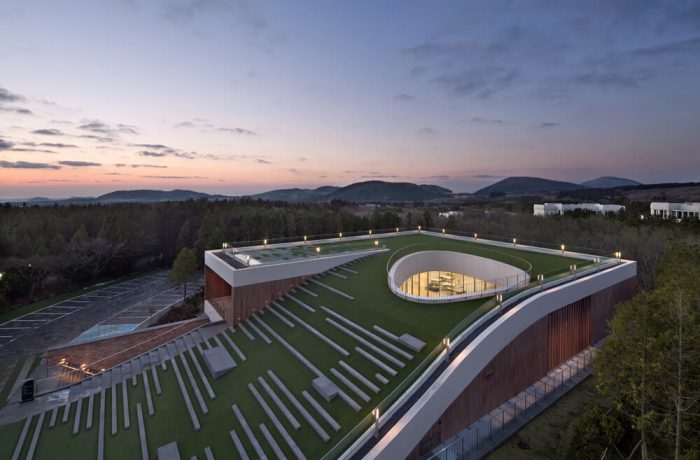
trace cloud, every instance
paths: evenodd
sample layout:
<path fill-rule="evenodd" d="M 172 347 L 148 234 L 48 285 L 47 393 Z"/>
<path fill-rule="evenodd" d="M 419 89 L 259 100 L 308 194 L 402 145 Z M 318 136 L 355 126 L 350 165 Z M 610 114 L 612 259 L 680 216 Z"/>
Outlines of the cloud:
<path fill-rule="evenodd" d="M 298 169 L 294 168 L 287 168 L 287 171 L 291 173 L 292 174 L 296 175 L 300 175 L 300 171 Z"/>
<path fill-rule="evenodd" d="M 21 115 L 33 115 L 33 112 L 30 110 L 25 108 L 11 107 L 1 107 L 0 105 L 0 111 L 5 112 L 11 113 L 15 113 Z"/>
<path fill-rule="evenodd" d="M 192 122 L 187 121 L 185 122 L 181 122 L 174 125 L 174 128 L 178 129 L 183 128 L 191 128 L 195 127 L 195 124 Z"/>
<path fill-rule="evenodd" d="M 605 73 L 595 72 L 591 72 L 589 73 L 579 74 L 570 78 L 571 82 L 584 85 L 589 85 L 603 87 L 630 88 L 638 86 L 640 82 L 648 79 L 649 75 L 641 76 L 622 75 L 612 72 Z"/>
<path fill-rule="evenodd" d="M 257 32 L 261 32 L 268 28 L 268 23 L 263 13 L 255 6 L 244 0 L 181 0 L 179 1 L 169 1 L 164 4 L 163 16 L 168 20 L 179 25 L 190 25 L 199 17 L 206 15 L 214 15 L 218 17 L 226 15 L 238 24 L 243 25 Z"/>
<path fill-rule="evenodd" d="M 159 157 L 163 157 L 167 155 L 166 153 L 162 152 L 145 151 L 141 151 L 140 153 L 139 151 L 139 155 L 144 156 Z"/>
<path fill-rule="evenodd" d="M 151 175 L 148 175 L 144 176 L 139 176 L 144 178 L 159 179 L 207 179 L 207 177 L 199 176 L 165 176 Z"/>
<path fill-rule="evenodd" d="M 250 130 L 242 128 L 217 128 L 216 131 L 219 132 L 223 132 L 236 134 L 247 135 L 256 135 L 258 134 Z"/>
<path fill-rule="evenodd" d="M 102 164 L 100 163 L 84 161 L 72 161 L 66 160 L 64 161 L 60 161 L 58 162 L 60 165 L 72 167 L 84 167 L 101 166 Z"/>
<path fill-rule="evenodd" d="M 500 119 L 491 119 L 479 117 L 474 117 L 470 119 L 471 124 L 472 123 L 483 124 L 500 124 L 504 123 L 504 121 Z"/>
<path fill-rule="evenodd" d="M 472 176 L 472 177 L 480 179 L 501 179 L 505 177 L 503 176 L 497 175 L 483 174 L 479 174 Z"/>
<path fill-rule="evenodd" d="M 103 136 L 91 135 L 79 135 L 78 137 L 97 141 L 101 143 L 114 143 L 118 140 L 112 137 Z"/>
<path fill-rule="evenodd" d="M 262 158 L 257 158 L 256 161 L 257 163 L 262 164 L 272 164 L 271 162 Z"/>
<path fill-rule="evenodd" d="M 298 158 L 297 161 L 301 162 L 305 162 L 309 160 L 305 157 L 302 156 Z"/>
<path fill-rule="evenodd" d="M 365 179 L 388 179 L 397 178 L 400 176 L 394 175 L 389 175 L 376 172 L 372 172 L 365 175 L 361 175 L 360 178 Z"/>
<path fill-rule="evenodd" d="M 561 124 L 557 122 L 543 122 L 537 127 L 542 128 L 552 128 L 556 127 L 561 126 Z"/>
<path fill-rule="evenodd" d="M 3 150 L 11 150 L 13 147 L 15 145 L 11 142 L 1 139 L 0 140 L 0 151 Z"/>
<path fill-rule="evenodd" d="M 73 144 L 57 143 L 40 143 L 39 146 L 44 146 L 54 148 L 77 148 L 78 146 Z"/>
<path fill-rule="evenodd" d="M 0 103 L 11 103 L 24 101 L 26 97 L 10 92 L 9 90 L 0 87 Z"/>
<path fill-rule="evenodd" d="M 8 161 L 0 160 L 0 168 L 13 169 L 51 169 L 55 170 L 61 168 L 61 166 L 45 163 L 38 163 L 22 161 L 12 162 Z"/>
<path fill-rule="evenodd" d="M 125 167 L 138 168 L 156 168 L 165 169 L 169 167 L 164 165 L 140 164 L 131 164 L 119 163 L 114 165 L 116 166 L 114 167 L 121 168 Z"/>
<path fill-rule="evenodd" d="M 394 96 L 393 97 L 394 100 L 404 102 L 411 102 L 415 100 L 416 99 L 413 95 L 406 93 L 402 93 Z"/>
<path fill-rule="evenodd" d="M 56 129 L 47 128 L 45 129 L 38 129 L 31 132 L 34 134 L 52 136 L 60 136 L 64 135 L 60 130 Z"/>
<path fill-rule="evenodd" d="M 106 135 L 115 136 L 119 134 L 138 134 L 137 128 L 135 126 L 118 123 L 116 126 L 112 126 L 99 120 L 89 120 L 78 126 L 78 129 Z"/>
<path fill-rule="evenodd" d="M 480 68 L 474 68 L 455 73 L 445 73 L 434 78 L 431 81 L 451 94 L 458 96 L 473 96 L 482 99 L 486 99 L 506 89 L 514 84 L 518 81 L 518 72 L 515 68 L 493 67 L 482 67 Z"/>
<path fill-rule="evenodd" d="M 136 147 L 140 147 L 150 149 L 166 149 L 170 148 L 165 145 L 161 144 L 131 144 Z"/>
<path fill-rule="evenodd" d="M 432 128 L 428 127 L 423 127 L 417 130 L 417 134 L 424 136 L 431 136 L 437 134 L 437 131 Z"/>
<path fill-rule="evenodd" d="M 440 181 L 444 180 L 448 180 L 452 177 L 448 175 L 432 175 L 434 176 L 429 176 L 421 178 L 424 180 L 440 180 Z"/>
<path fill-rule="evenodd" d="M 157 158 L 169 156 L 180 158 L 189 159 L 203 158 L 207 156 L 201 156 L 194 152 L 187 152 L 180 150 L 166 147 L 157 151 L 147 150 L 139 152 L 139 156 L 150 157 L 155 157 Z"/>

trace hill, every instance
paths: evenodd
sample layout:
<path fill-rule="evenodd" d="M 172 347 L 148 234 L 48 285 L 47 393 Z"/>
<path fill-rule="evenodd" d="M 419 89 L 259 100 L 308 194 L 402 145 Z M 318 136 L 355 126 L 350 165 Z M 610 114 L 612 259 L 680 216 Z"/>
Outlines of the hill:
<path fill-rule="evenodd" d="M 604 176 L 581 183 L 581 186 L 589 188 L 611 188 L 642 185 L 640 182 L 629 179 L 611 176 Z"/>
<path fill-rule="evenodd" d="M 495 194 L 516 195 L 533 194 L 550 192 L 571 191 L 585 188 L 582 185 L 566 182 L 534 177 L 509 177 L 489 186 L 483 188 L 475 192 L 476 195 L 491 195 Z"/>
<path fill-rule="evenodd" d="M 314 189 L 295 188 L 274 190 L 254 195 L 251 197 L 253 198 L 271 201 L 302 202 L 311 202 L 324 201 L 328 196 L 340 187 L 328 186 L 324 186 Z"/>
<path fill-rule="evenodd" d="M 155 190 L 129 190 L 127 191 L 117 191 L 101 195 L 94 200 L 100 203 L 114 203 L 137 202 L 141 203 L 146 202 L 179 201 L 184 201 L 190 199 L 209 199 L 214 196 L 204 193 L 187 190 L 173 190 L 169 191 Z"/>
<path fill-rule="evenodd" d="M 452 192 L 445 188 L 434 185 L 415 184 L 404 182 L 367 181 L 355 183 L 342 187 L 325 186 L 314 189 L 299 189 L 301 188 L 275 190 L 255 195 L 252 198 L 293 202 L 327 202 L 335 199 L 349 202 L 362 203 L 389 202 L 426 201 L 450 197 Z"/>

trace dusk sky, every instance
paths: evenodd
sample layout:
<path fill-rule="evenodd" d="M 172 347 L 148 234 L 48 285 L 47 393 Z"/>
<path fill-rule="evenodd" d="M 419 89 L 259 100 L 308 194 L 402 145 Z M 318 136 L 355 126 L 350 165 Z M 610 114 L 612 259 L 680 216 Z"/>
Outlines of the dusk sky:
<path fill-rule="evenodd" d="M 472 191 L 510 175 L 526 175 L 578 182 L 611 174 L 647 182 L 700 181 L 700 1 L 563 1 L 334 1 L 311 2 L 198 0 L 176 1 L 3 1 L 0 31 L 0 199 L 40 196 L 54 197 L 93 196 L 120 189 L 184 189 L 236 195 L 278 188 L 341 185 L 372 179 L 439 184 L 456 191 Z"/>

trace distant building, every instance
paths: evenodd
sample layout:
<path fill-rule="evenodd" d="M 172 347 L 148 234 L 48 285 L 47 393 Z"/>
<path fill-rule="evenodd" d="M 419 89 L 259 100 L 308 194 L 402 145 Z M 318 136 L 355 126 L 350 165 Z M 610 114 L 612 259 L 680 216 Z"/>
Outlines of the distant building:
<path fill-rule="evenodd" d="M 445 212 L 441 212 L 438 214 L 441 218 L 458 217 L 463 215 L 463 212 L 461 211 L 449 211 Z"/>
<path fill-rule="evenodd" d="M 652 216 L 656 216 L 664 218 L 687 219 L 700 219 L 700 203 L 697 202 L 687 203 L 652 202 L 650 205 L 650 212 Z"/>
<path fill-rule="evenodd" d="M 559 203 L 545 203 L 543 204 L 535 204 L 533 207 L 533 215 L 538 216 L 560 215 L 570 211 L 580 210 L 592 212 L 605 215 L 608 214 L 617 213 L 625 209 L 625 207 L 621 205 L 613 205 L 594 203 L 565 204 Z"/>

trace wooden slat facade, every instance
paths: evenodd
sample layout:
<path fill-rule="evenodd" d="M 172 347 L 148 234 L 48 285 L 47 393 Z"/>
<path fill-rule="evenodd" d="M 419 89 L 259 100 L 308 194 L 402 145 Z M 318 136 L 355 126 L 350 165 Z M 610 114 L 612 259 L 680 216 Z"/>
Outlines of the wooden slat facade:
<path fill-rule="evenodd" d="M 261 283 L 238 287 L 232 287 L 207 266 L 205 272 L 205 299 L 210 302 L 226 322 L 235 325 L 245 320 L 274 300 L 289 292 L 304 281 L 307 277 L 298 277 Z"/>
<path fill-rule="evenodd" d="M 616 304 L 632 297 L 637 291 L 636 278 L 632 278 L 558 309 L 535 323 L 519 335 L 495 357 L 455 400 L 420 441 L 408 457 L 413 460 L 420 459 L 437 445 L 453 436 L 487 413 L 543 377 L 549 371 L 585 348 L 607 336 L 607 322 L 614 314 Z"/>

